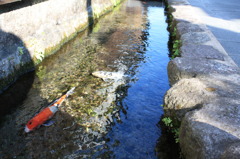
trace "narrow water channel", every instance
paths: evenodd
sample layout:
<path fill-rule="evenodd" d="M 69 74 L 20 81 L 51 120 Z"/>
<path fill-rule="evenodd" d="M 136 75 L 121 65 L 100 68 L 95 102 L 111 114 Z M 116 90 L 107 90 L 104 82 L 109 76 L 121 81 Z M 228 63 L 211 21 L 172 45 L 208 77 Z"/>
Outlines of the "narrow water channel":
<path fill-rule="evenodd" d="M 155 149 L 157 142 L 161 135 L 161 128 L 157 125 L 163 114 L 162 106 L 164 93 L 169 89 L 166 66 L 169 60 L 168 53 L 168 34 L 163 2 L 159 1 L 149 1 L 127 0 L 99 20 L 95 25 L 79 35 L 64 46 L 59 51 L 42 62 L 31 76 L 24 76 L 4 94 L 0 96 L 0 100 L 9 97 L 14 92 L 19 94 L 25 85 L 28 92 L 24 91 L 26 98 L 22 101 L 15 104 L 15 109 L 4 117 L 0 130 L 0 158 L 118 158 L 138 158 L 157 158 Z M 28 134 L 24 133 L 24 124 L 40 110 L 72 87 L 76 87 L 75 92 L 64 103 L 53 119 L 55 123 L 49 127 L 42 127 Z M 31 78 L 26 85 L 26 78 Z M 94 75 L 103 73 L 103 76 Z M 8 102 L 1 104 L 6 106 Z M 22 86 L 20 91 L 18 85 Z"/>
<path fill-rule="evenodd" d="M 112 154 L 115 158 L 130 158 L 134 159 L 136 158 L 141 159 L 152 158 L 156 158 L 155 153 L 156 140 L 161 136 L 161 130 L 157 125 L 163 112 L 161 105 L 163 101 L 163 96 L 169 87 L 168 82 L 166 68 L 169 59 L 167 43 L 168 39 L 168 32 L 166 31 L 167 25 L 165 22 L 163 7 L 160 2 L 147 2 L 145 6 L 146 7 L 146 11 L 148 26 L 146 30 L 145 37 L 143 40 L 146 45 L 146 48 L 144 52 L 144 59 L 136 65 L 138 67 L 134 71 L 135 74 L 132 77 L 132 81 L 127 84 L 126 89 L 118 104 L 125 110 L 120 113 L 121 123 L 114 126 L 107 136 L 109 140 L 108 147 Z M 117 146 L 113 145 L 117 144 Z"/>

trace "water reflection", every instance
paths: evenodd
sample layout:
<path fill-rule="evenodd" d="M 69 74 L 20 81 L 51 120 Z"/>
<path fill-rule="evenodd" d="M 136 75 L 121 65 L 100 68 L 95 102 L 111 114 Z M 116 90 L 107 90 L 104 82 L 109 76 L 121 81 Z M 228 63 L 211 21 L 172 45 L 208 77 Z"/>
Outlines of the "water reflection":
<path fill-rule="evenodd" d="M 142 53 L 143 61 L 137 64 L 133 65 L 129 72 L 134 72 L 131 78 L 131 82 L 127 85 L 125 89 L 123 88 L 119 91 L 120 97 L 118 104 L 123 109 L 120 113 L 120 122 L 116 121 L 117 125 L 113 126 L 111 131 L 107 134 L 105 147 L 102 151 L 102 156 L 110 158 L 157 158 L 155 150 L 155 146 L 158 139 L 161 134 L 161 130 L 157 125 L 163 112 L 161 106 L 164 93 L 169 89 L 166 68 L 168 61 L 168 49 L 167 45 L 168 37 L 168 32 L 166 31 L 167 25 L 165 22 L 165 18 L 162 4 L 158 2 L 145 2 L 145 5 L 143 14 L 147 15 L 146 24 L 146 30 L 143 31 L 141 38 L 143 41 L 144 47 L 138 50 Z"/>

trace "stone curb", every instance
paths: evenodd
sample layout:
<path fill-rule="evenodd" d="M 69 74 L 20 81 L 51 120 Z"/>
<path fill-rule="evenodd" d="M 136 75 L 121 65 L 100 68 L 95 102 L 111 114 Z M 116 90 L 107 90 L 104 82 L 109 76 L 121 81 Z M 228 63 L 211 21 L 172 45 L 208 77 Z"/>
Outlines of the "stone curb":
<path fill-rule="evenodd" d="M 178 37 L 181 41 L 182 45 L 180 48 L 181 57 L 178 57 L 170 61 L 168 65 L 168 71 L 169 81 L 172 86 L 167 92 L 164 98 L 165 114 L 176 120 L 181 121 L 180 134 L 180 146 L 184 157 L 188 159 L 199 158 L 235 158 L 240 154 L 236 152 L 239 150 L 240 136 L 240 69 L 229 56 L 215 37 L 203 23 L 199 20 L 193 7 L 185 0 L 167 0 L 172 12 L 173 19 L 176 25 L 177 33 Z"/>

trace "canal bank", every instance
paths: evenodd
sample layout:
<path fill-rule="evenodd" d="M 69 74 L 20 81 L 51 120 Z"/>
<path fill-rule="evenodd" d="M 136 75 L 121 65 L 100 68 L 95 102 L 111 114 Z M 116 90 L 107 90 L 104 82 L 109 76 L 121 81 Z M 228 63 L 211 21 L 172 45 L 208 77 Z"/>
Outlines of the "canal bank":
<path fill-rule="evenodd" d="M 102 15 L 108 12 L 118 5 L 122 1 L 118 0 L 71 0 L 67 1 L 57 0 L 50 0 L 44 2 L 14 10 L 0 14 L 0 66 L 0 93 L 14 81 L 16 80 L 18 76 L 31 70 L 46 57 L 56 52 L 65 43 L 74 37 L 79 32 L 85 29 Z"/>
<path fill-rule="evenodd" d="M 199 8 L 191 6 L 189 2 L 185 0 L 168 0 L 168 8 L 171 19 L 170 29 L 176 33 L 175 40 L 179 40 L 179 47 L 175 48 L 181 54 L 169 62 L 168 67 L 168 75 L 170 83 L 172 86 L 167 92 L 164 98 L 165 113 L 175 121 L 181 122 L 179 139 L 181 150 L 185 158 L 236 158 L 239 156 L 240 142 L 240 100 L 240 84 L 240 72 L 239 68 L 228 55 L 219 42 L 198 16 Z"/>

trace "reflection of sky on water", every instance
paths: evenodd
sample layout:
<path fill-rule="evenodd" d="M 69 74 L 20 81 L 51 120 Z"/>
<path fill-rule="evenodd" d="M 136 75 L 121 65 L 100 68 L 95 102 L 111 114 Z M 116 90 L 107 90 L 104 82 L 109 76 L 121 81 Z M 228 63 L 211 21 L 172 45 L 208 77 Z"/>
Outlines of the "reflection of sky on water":
<path fill-rule="evenodd" d="M 121 124 L 117 124 L 113 127 L 111 132 L 106 136 L 111 140 L 108 142 L 109 150 L 113 152 L 113 156 L 117 158 L 156 158 L 154 151 L 157 139 L 161 136 L 161 131 L 157 125 L 163 112 L 161 105 L 163 101 L 163 97 L 165 93 L 169 88 L 166 68 L 169 60 L 168 53 L 168 48 L 167 44 L 168 40 L 167 24 L 165 22 L 164 8 L 158 3 L 154 2 L 154 6 L 148 5 L 152 2 L 147 2 L 146 13 L 148 17 L 149 25 L 147 37 L 145 43 L 148 45 L 144 54 L 145 58 L 143 62 L 139 64 L 134 77 L 135 78 L 134 82 L 130 82 L 126 97 L 121 101 L 123 108 L 128 113 L 121 113 Z"/>

